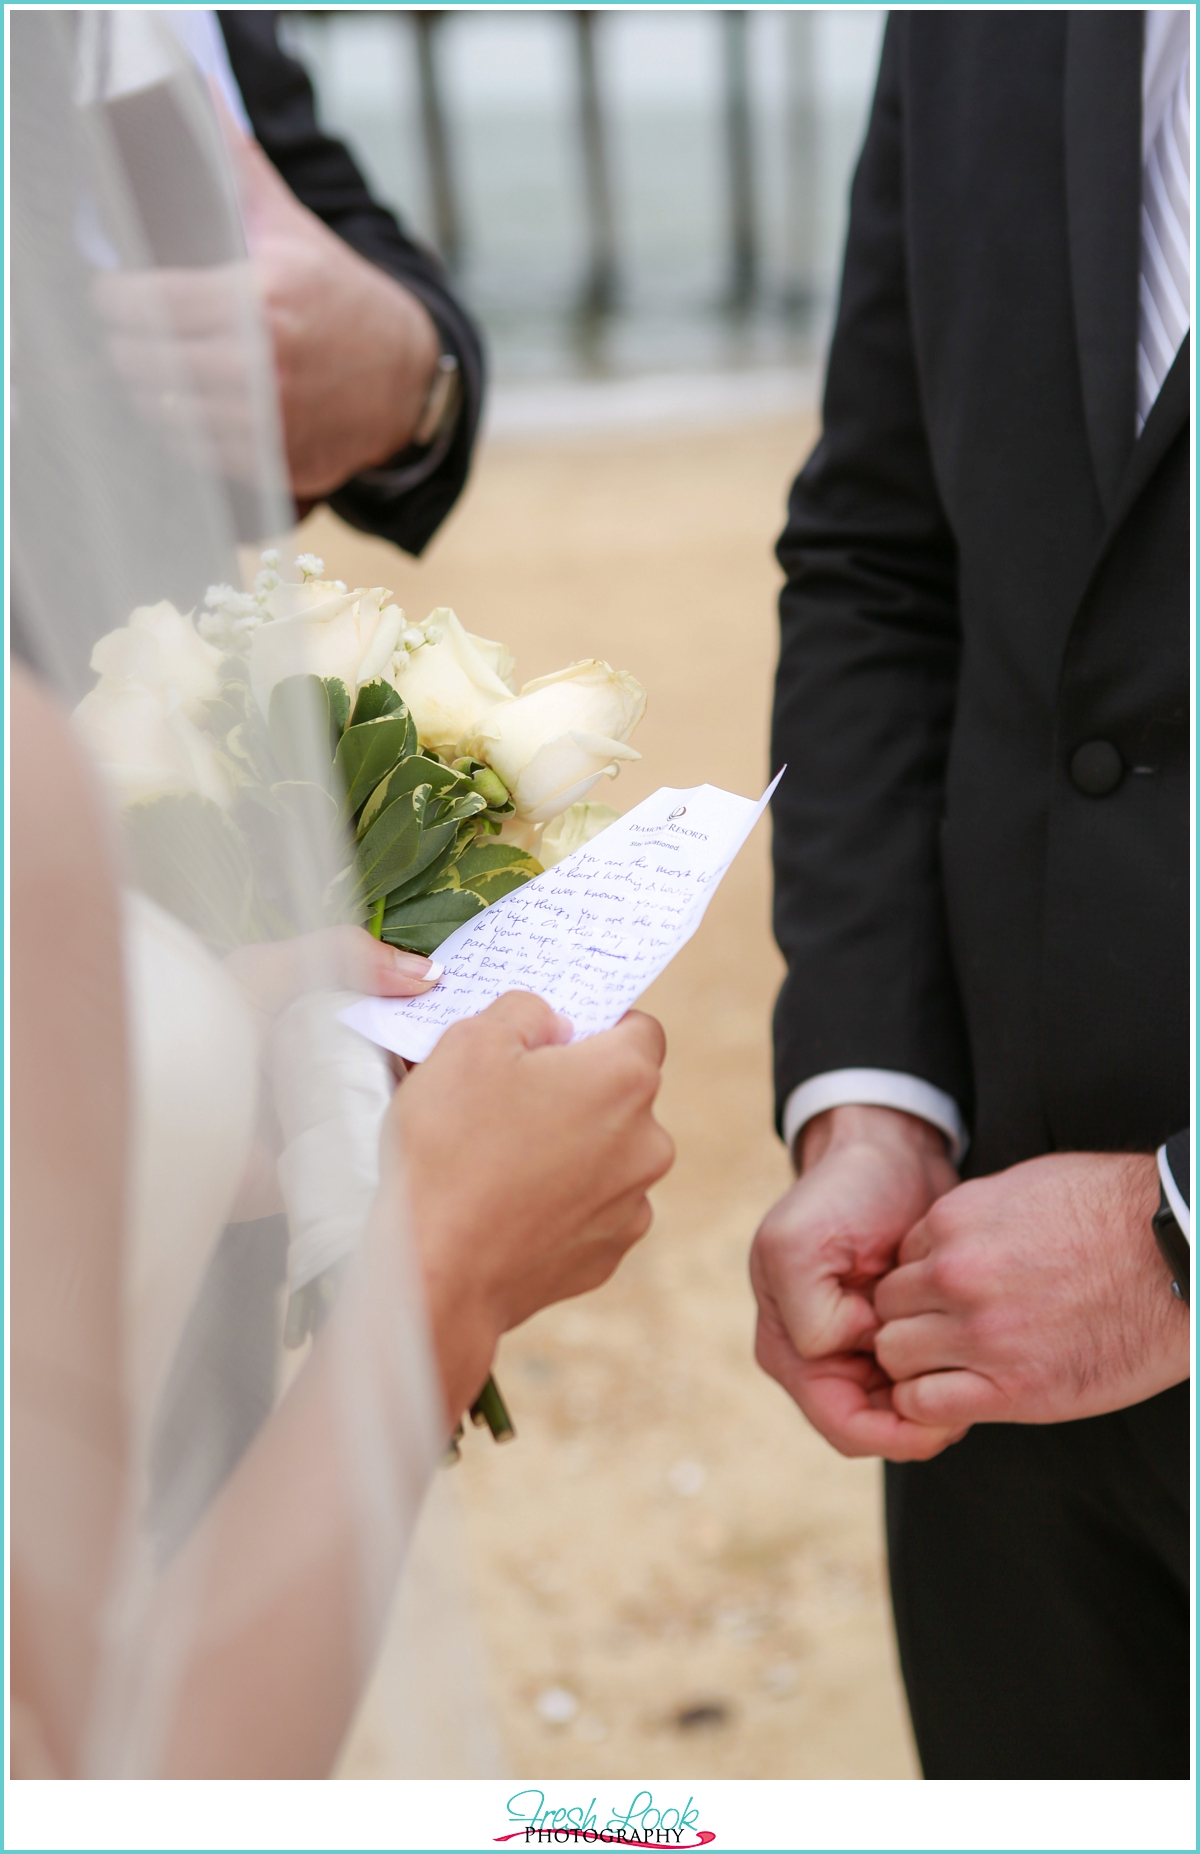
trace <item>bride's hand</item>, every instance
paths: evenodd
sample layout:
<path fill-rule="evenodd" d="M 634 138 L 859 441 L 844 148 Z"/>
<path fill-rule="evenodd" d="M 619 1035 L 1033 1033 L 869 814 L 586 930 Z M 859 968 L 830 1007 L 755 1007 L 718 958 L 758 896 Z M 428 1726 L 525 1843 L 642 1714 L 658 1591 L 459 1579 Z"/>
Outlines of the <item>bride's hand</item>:
<path fill-rule="evenodd" d="M 673 1163 L 674 1144 L 652 1114 L 666 1046 L 661 1026 L 651 1017 L 632 1011 L 611 1031 L 572 1043 L 570 1025 L 533 994 L 514 992 L 450 1030 L 395 1096 L 383 1135 L 384 1183 L 380 1204 L 394 1203 L 398 1165 L 403 1163 L 447 1408 L 453 1418 L 472 1401 L 486 1377 L 499 1335 L 545 1305 L 599 1286 L 650 1227 L 652 1212 L 646 1193 Z"/>
<path fill-rule="evenodd" d="M 225 970 L 233 977 L 260 1026 L 264 1031 L 290 1003 L 311 990 L 348 990 L 379 997 L 405 997 L 423 995 L 441 977 L 442 967 L 424 956 L 394 948 L 355 925 L 341 925 L 291 939 L 241 946 L 225 957 Z"/>
<path fill-rule="evenodd" d="M 295 1000 L 313 989 L 349 990 L 380 997 L 423 996 L 441 976 L 442 967 L 424 956 L 389 947 L 358 926 L 343 925 L 288 940 L 242 946 L 225 958 L 225 971 L 235 980 L 264 1040 L 276 1018 Z M 262 1089 L 254 1139 L 230 1214 L 230 1221 L 242 1222 L 265 1218 L 284 1209 L 276 1168 L 282 1141 L 266 1087 Z"/>

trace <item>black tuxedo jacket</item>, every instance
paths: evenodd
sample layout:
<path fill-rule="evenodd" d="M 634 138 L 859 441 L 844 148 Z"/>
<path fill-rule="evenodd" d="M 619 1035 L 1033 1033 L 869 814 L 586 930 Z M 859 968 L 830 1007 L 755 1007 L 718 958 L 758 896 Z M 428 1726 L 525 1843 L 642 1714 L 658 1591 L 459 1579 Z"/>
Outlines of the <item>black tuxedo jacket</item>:
<path fill-rule="evenodd" d="M 795 484 L 779 555 L 786 572 L 772 758 L 790 767 L 775 800 L 776 932 L 790 967 L 776 1015 L 778 1101 L 816 1072 L 862 1066 L 912 1072 L 956 1097 L 974 1131 L 968 1169 L 985 1172 L 1052 1149 L 1152 1149 L 1189 1120 L 1189 342 L 1185 342 L 1139 440 L 1134 439 L 1139 220 L 1142 14 L 1113 11 L 999 13 L 973 10 L 899 13 L 888 23 L 874 108 L 854 187 L 843 285 L 828 374 L 822 438 Z"/>
<path fill-rule="evenodd" d="M 284 52 L 277 41 L 277 11 L 235 8 L 217 14 L 235 77 L 258 141 L 297 198 L 358 252 L 397 279 L 423 302 L 439 329 L 445 349 L 457 355 L 465 398 L 453 442 L 439 467 L 415 487 L 401 493 L 352 481 L 326 499 L 352 526 L 382 535 L 414 555 L 421 551 L 460 494 L 468 472 L 483 396 L 483 355 L 478 329 L 451 291 L 439 260 L 404 234 L 394 215 L 375 200 L 346 146 L 318 128 L 312 86 L 302 66 Z"/>

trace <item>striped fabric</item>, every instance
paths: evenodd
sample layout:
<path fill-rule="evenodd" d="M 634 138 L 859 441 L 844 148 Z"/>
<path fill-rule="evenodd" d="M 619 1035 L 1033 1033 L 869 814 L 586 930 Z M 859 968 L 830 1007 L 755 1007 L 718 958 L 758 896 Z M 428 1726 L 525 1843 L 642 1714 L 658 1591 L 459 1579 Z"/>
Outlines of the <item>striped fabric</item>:
<path fill-rule="evenodd" d="M 1139 281 L 1138 385 L 1136 431 L 1141 431 L 1190 324 L 1191 262 L 1190 232 L 1191 194 L 1190 182 L 1191 116 L 1189 93 L 1190 59 L 1185 65 L 1153 143 L 1143 171 Z"/>

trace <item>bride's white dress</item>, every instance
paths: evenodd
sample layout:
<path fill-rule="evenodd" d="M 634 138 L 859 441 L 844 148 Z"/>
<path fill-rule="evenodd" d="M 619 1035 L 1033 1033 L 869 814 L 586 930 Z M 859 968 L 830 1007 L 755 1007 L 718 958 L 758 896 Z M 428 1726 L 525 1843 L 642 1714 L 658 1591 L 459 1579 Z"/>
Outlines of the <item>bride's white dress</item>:
<path fill-rule="evenodd" d="M 131 1083 L 131 1139 L 123 1291 L 127 1397 L 134 1426 L 135 1455 L 143 1472 L 152 1419 L 188 1316 L 229 1215 L 251 1148 L 256 1117 L 258 1056 L 256 1027 L 238 990 L 223 968 L 181 923 L 140 893 L 124 894 L 124 958 Z"/>

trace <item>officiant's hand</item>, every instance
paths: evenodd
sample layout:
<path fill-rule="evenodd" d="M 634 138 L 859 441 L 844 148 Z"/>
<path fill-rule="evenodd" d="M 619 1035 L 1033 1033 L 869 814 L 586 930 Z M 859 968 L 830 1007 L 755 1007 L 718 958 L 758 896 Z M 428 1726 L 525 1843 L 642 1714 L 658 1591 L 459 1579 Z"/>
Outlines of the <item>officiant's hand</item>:
<path fill-rule="evenodd" d="M 820 1433 L 843 1454 L 905 1460 L 928 1459 L 959 1438 L 967 1425 L 919 1423 L 893 1406 L 891 1382 L 874 1357 L 877 1283 L 888 1273 L 908 1232 L 957 1181 L 941 1134 L 921 1119 L 882 1107 L 846 1106 L 816 1116 L 801 1132 L 797 1157 L 801 1176 L 763 1221 L 751 1249 L 751 1277 L 758 1303 L 756 1354 L 759 1365 L 780 1383 Z"/>
<path fill-rule="evenodd" d="M 477 1016 L 454 1025 L 397 1092 L 384 1131 L 382 1205 L 394 1203 L 394 1182 L 404 1168 L 448 1412 L 454 1416 L 474 1400 L 487 1375 L 499 1335 L 550 1303 L 588 1291 L 608 1279 L 628 1249 L 647 1232 L 653 1216 L 646 1193 L 673 1163 L 673 1143 L 653 1115 L 666 1045 L 658 1022 L 634 1010 L 613 1029 L 571 1044 L 571 1026 L 532 993 L 508 993 Z"/>
<path fill-rule="evenodd" d="M 440 339 L 430 314 L 417 297 L 350 247 L 296 198 L 258 145 L 227 129 L 234 150 L 250 255 L 272 341 L 292 488 L 298 499 L 312 500 L 331 492 L 360 470 L 386 461 L 409 442 L 424 408 L 440 353 Z"/>
<path fill-rule="evenodd" d="M 940 1198 L 901 1242 L 897 1267 L 875 1290 L 876 1357 L 895 1382 L 891 1403 L 901 1418 L 949 1427 L 977 1422 L 1062 1422 L 1132 1406 L 1189 1377 L 1189 1311 L 1170 1291 L 1170 1274 L 1153 1237 L 1151 1219 L 1160 1199 L 1157 1164 L 1148 1154 L 1051 1154 L 964 1184 Z"/>
<path fill-rule="evenodd" d="M 100 272 L 92 280 L 92 298 L 105 330 L 109 354 L 138 411 L 185 458 L 193 454 L 197 431 L 209 439 L 223 471 L 236 481 L 256 482 L 262 463 L 261 411 L 246 328 L 248 296 L 257 292 L 271 337 L 291 488 L 302 505 L 332 491 L 360 470 L 384 462 L 407 444 L 420 419 L 441 349 L 432 318 L 414 295 L 358 254 L 297 201 L 261 150 L 230 124 L 226 128 L 238 169 L 251 260 L 203 268 Z"/>

